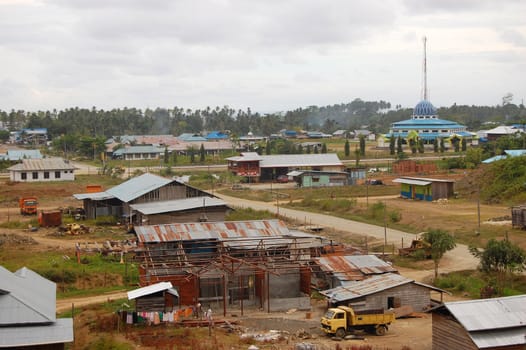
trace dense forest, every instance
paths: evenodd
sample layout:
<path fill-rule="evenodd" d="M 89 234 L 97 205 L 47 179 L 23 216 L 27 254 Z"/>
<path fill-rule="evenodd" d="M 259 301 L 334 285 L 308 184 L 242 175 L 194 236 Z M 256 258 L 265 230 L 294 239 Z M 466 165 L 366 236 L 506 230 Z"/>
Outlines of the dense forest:
<path fill-rule="evenodd" d="M 62 135 L 82 135 L 94 137 L 107 137 L 120 135 L 163 134 L 199 133 L 205 130 L 228 130 L 235 135 L 246 135 L 249 131 L 256 135 L 269 135 L 283 129 L 292 129 L 315 130 L 331 133 L 339 129 L 352 130 L 366 128 L 376 133 L 386 133 L 391 123 L 410 118 L 413 110 L 409 108 L 392 107 L 388 101 L 366 101 L 356 99 L 351 102 L 319 107 L 313 106 L 277 113 L 262 114 L 249 110 L 236 110 L 227 106 L 194 110 L 175 107 L 171 109 L 161 108 L 143 110 L 135 108 L 104 110 L 95 108 L 89 109 L 75 107 L 59 111 L 0 111 L 0 122 L 10 130 L 46 127 L 50 138 Z M 466 125 L 469 130 L 480 130 L 486 122 L 494 122 L 502 124 L 526 123 L 526 111 L 525 106 L 508 103 L 500 106 L 460 106 L 455 104 L 450 107 L 438 109 L 439 117 Z"/>

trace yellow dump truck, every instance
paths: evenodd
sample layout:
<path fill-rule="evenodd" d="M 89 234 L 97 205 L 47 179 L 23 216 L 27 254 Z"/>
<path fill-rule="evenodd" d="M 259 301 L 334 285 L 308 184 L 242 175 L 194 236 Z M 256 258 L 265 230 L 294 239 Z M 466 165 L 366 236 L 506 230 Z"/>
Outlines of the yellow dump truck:
<path fill-rule="evenodd" d="M 345 337 L 349 333 L 351 333 L 355 330 L 363 330 L 378 335 L 384 335 L 387 331 L 389 326 L 395 319 L 395 313 L 387 313 L 382 310 L 370 310 L 356 311 L 349 307 L 343 306 L 339 306 L 336 308 L 329 308 L 324 317 L 321 318 L 321 329 L 327 334 L 334 335 L 341 338 Z"/>

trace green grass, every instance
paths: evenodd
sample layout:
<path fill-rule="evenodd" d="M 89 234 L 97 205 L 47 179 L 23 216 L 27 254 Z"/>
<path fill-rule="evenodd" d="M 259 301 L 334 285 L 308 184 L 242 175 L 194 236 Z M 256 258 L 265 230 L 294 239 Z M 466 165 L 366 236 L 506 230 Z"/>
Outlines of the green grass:
<path fill-rule="evenodd" d="M 438 287 L 447 290 L 455 295 L 476 299 L 481 297 L 481 289 L 487 285 L 496 286 L 496 278 L 494 274 L 490 274 L 477 271 L 457 271 L 446 275 L 442 275 L 437 278 L 434 283 Z M 517 295 L 526 293 L 526 277 L 519 275 L 508 275 L 502 287 L 502 292 L 497 292 L 497 296 L 506 296 Z"/>

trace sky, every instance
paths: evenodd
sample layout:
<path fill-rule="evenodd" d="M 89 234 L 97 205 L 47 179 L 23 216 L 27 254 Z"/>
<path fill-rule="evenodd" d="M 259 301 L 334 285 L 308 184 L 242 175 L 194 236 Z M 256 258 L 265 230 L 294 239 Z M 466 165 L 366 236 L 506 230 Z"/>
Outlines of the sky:
<path fill-rule="evenodd" d="M 357 98 L 368 101 L 385 101 L 412 109 L 422 98 L 423 37 L 427 37 L 427 76 L 428 98 L 436 107 L 447 107 L 455 104 L 496 106 L 508 92 L 514 95 L 512 103 L 520 104 L 526 96 L 526 0 L 332 0 L 328 1 L 292 0 L 0 0 L 0 110 L 59 110 L 73 107 L 107 109 L 128 107 L 200 109 L 227 105 L 233 108 L 267 113 L 283 111 L 314 105 L 323 106 L 350 102 Z"/>

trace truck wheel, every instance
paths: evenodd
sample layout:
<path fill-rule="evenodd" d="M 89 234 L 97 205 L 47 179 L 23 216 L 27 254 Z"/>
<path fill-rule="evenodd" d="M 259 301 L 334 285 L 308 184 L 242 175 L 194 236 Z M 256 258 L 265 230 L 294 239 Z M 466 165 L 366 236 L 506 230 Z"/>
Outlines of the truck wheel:
<path fill-rule="evenodd" d="M 376 329 L 375 333 L 377 336 L 381 336 L 385 335 L 387 331 L 387 327 L 383 325 L 379 325 L 381 326 L 377 326 Z"/>
<path fill-rule="evenodd" d="M 337 328 L 336 334 L 335 332 L 336 337 L 342 338 L 343 339 L 345 337 L 346 333 L 344 328 L 339 328 L 338 330 Z"/>

